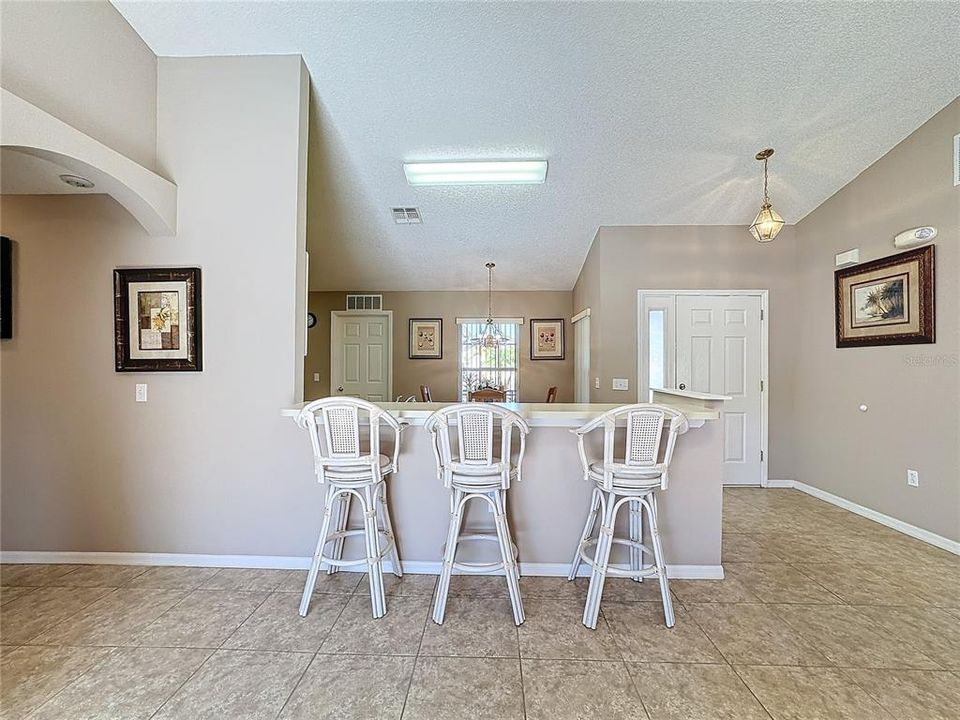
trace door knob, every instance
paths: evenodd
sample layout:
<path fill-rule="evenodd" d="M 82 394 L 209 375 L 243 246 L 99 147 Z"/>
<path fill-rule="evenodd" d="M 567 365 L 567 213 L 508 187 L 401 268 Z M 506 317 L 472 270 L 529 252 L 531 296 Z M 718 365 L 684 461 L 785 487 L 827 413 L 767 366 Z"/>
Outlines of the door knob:
<path fill-rule="evenodd" d="M 678 386 L 679 389 L 684 390 L 686 387 L 685 383 L 680 383 Z"/>
<path fill-rule="evenodd" d="M 338 392 L 343 392 L 344 390 L 343 386 L 339 386 L 337 389 Z"/>

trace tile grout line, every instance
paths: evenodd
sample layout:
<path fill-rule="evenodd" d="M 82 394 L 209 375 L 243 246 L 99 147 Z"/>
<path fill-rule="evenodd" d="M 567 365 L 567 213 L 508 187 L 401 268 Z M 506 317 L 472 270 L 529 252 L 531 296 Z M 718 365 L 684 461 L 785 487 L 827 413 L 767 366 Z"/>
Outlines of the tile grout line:
<path fill-rule="evenodd" d="M 616 637 L 603 610 L 601 602 L 600 612 L 599 613 L 613 641 L 615 647 L 620 655 L 620 661 L 631 685 L 636 693 L 647 720 L 651 720 L 651 716 L 639 687 L 624 656 L 623 651 L 616 639 Z"/>
<path fill-rule="evenodd" d="M 147 720 L 153 720 L 170 701 L 175 696 L 202 670 L 217 651 L 216 649 L 210 651 L 206 657 L 193 672 L 178 685 L 151 714 Z"/>
<path fill-rule="evenodd" d="M 774 716 L 772 712 L 763 702 L 741 675 L 736 666 L 732 665 L 730 667 L 739 680 L 747 689 L 770 719 L 774 720 Z"/>
<path fill-rule="evenodd" d="M 406 710 L 407 703 L 419 660 L 426 629 L 427 625 L 432 619 L 432 615 L 431 611 L 436 593 L 436 585 L 430 601 L 426 603 L 426 611 L 424 621 L 418 646 L 411 669 L 410 676 L 398 720 L 402 720 L 404 714 Z"/>
<path fill-rule="evenodd" d="M 55 629 L 67 622 L 76 619 L 78 615 L 86 610 L 96 603 L 116 593 L 120 588 L 98 588 L 101 589 L 109 589 L 110 591 L 82 606 L 65 618 L 42 629 L 25 641 L 25 644 L 30 643 L 42 635 Z M 76 589 L 74 588 L 62 588 L 65 589 Z"/>
<path fill-rule="evenodd" d="M 100 660 L 94 663 L 69 681 L 66 685 L 35 707 L 27 714 L 27 718 L 34 717 L 43 707 L 47 705 L 100 665 L 121 649 L 120 647 L 114 647 Z M 59 646 L 50 646 L 54 648 Z M 88 648 L 92 650 L 97 648 Z"/>
<path fill-rule="evenodd" d="M 523 672 L 523 659 L 520 646 L 519 625 L 515 625 L 515 629 L 517 644 L 517 658 L 519 670 L 521 697 L 521 707 L 524 720 L 527 720 L 527 707 L 525 695 Z M 524 616 L 524 622 L 527 620 Z"/>
<path fill-rule="evenodd" d="M 309 669 L 317 659 L 323 645 L 329 637 L 337 623 L 340 620 L 352 597 L 352 594 L 343 605 L 340 610 L 337 616 L 330 625 L 324 636 L 320 641 L 310 660 L 305 666 L 293 687 L 276 714 L 275 718 L 279 718 L 282 714 L 290 700 L 300 686 L 305 676 Z M 313 593 L 311 593 L 311 600 L 313 597 Z"/>

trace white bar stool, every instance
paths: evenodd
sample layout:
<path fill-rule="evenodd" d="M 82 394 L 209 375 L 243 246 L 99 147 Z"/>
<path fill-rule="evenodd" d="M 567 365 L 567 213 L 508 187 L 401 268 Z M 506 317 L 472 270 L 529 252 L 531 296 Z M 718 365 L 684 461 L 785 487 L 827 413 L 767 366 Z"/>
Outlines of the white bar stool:
<path fill-rule="evenodd" d="M 387 503 L 386 477 L 397 470 L 401 431 L 406 426 L 375 404 L 357 398 L 334 397 L 309 402 L 296 417 L 297 424 L 309 432 L 314 454 L 315 470 L 319 483 L 327 485 L 320 533 L 300 604 L 299 615 L 306 616 L 320 567 L 325 562 L 331 575 L 341 568 L 365 564 L 368 572 L 373 618 L 380 618 L 387 612 L 382 575 L 382 560 L 387 554 L 391 555 L 393 574 L 403 576 Z M 344 538 L 362 534 L 365 542 L 365 557 L 355 560 L 342 560 Z M 381 422 L 393 429 L 395 437 L 392 458 L 380 453 L 380 430 Z M 363 511 L 364 528 L 347 529 L 351 501 L 356 496 Z M 366 443 L 361 442 L 361 423 L 366 426 Z M 330 553 L 324 552 L 328 543 L 334 543 Z M 380 537 L 385 537 L 385 544 L 381 545 Z"/>
<path fill-rule="evenodd" d="M 425 427 L 431 432 L 439 477 L 450 490 L 450 520 L 441 573 L 436 591 L 433 620 L 442 625 L 451 576 L 454 569 L 466 573 L 488 573 L 504 570 L 516 625 L 523 624 L 524 616 L 519 585 L 519 570 L 516 558 L 517 552 L 511 536 L 506 511 L 506 494 L 512 480 L 520 480 L 522 463 L 529 426 L 525 420 L 515 413 L 495 404 L 473 402 L 450 405 L 435 412 L 426 420 Z M 488 503 L 493 513 L 496 533 L 461 533 L 465 507 L 470 499 L 480 499 Z M 496 540 L 499 547 L 501 561 L 490 563 L 456 562 L 456 553 L 459 542 L 464 540 Z M 514 427 L 519 431 L 519 451 L 516 464 L 512 464 L 512 437 Z M 494 455 L 495 432 L 498 428 L 500 432 L 500 457 Z M 457 445 L 455 456 L 451 440 L 451 423 L 456 427 Z"/>
<path fill-rule="evenodd" d="M 653 404 L 634 404 L 613 409 L 576 430 L 585 479 L 595 484 L 590 509 L 567 579 L 574 580 L 581 562 L 586 562 L 592 569 L 582 623 L 590 629 L 596 629 L 604 583 L 607 576 L 626 577 L 639 581 L 646 577 L 657 577 L 659 581 L 666 625 L 673 628 L 675 620 L 657 519 L 657 492 L 668 487 L 668 471 L 677 437 L 688 430 L 688 421 L 683 414 L 665 406 Z M 589 461 L 585 448 L 585 437 L 600 426 L 604 429 L 602 461 Z M 608 564 L 613 543 L 629 547 L 629 568 L 620 568 Z M 629 539 L 614 537 L 614 530 L 618 513 L 624 505 L 629 505 Z M 625 420 L 626 429 L 623 455 L 615 455 L 615 434 L 618 423 L 623 425 Z M 648 515 L 652 548 L 643 543 L 643 511 Z M 596 538 L 592 537 L 598 514 L 602 518 Z M 653 556 L 653 564 L 644 565 L 644 553 Z M 593 558 L 586 553 L 590 545 L 597 546 Z M 669 430 L 664 443 L 663 430 L 669 422 Z"/>

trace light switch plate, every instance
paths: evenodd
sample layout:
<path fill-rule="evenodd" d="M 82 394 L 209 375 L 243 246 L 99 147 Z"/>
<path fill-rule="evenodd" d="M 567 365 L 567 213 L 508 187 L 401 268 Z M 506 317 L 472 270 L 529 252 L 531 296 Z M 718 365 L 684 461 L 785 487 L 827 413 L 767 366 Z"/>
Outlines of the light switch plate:
<path fill-rule="evenodd" d="M 594 388 L 599 390 L 601 386 L 599 377 L 596 377 L 594 383 Z"/>
<path fill-rule="evenodd" d="M 313 381 L 316 382 L 320 382 L 320 373 L 314 373 L 313 376 Z"/>
<path fill-rule="evenodd" d="M 629 380 L 622 378 L 614 378 L 612 381 L 612 390 L 619 391 L 624 391 L 629 390 Z"/>
<path fill-rule="evenodd" d="M 135 397 L 137 402 L 147 402 L 147 384 L 136 384 L 136 393 Z"/>

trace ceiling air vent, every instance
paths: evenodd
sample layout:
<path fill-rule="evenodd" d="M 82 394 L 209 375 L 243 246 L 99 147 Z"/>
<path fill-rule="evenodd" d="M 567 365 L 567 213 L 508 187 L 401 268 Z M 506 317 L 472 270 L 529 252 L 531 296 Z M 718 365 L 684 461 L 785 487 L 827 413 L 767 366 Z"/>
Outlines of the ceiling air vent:
<path fill-rule="evenodd" d="M 395 207 L 391 209 L 393 218 L 396 224 L 421 224 L 422 220 L 419 209 L 415 207 Z"/>
<path fill-rule="evenodd" d="M 382 294 L 348 294 L 346 297 L 346 310 L 381 310 L 383 305 L 383 298 Z"/>

